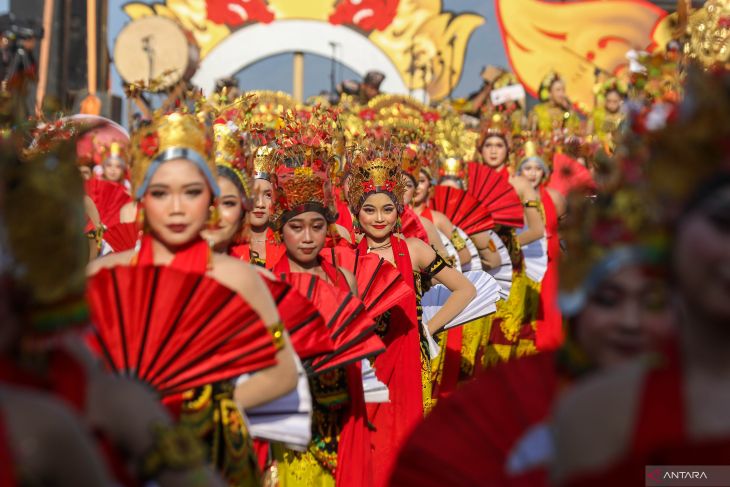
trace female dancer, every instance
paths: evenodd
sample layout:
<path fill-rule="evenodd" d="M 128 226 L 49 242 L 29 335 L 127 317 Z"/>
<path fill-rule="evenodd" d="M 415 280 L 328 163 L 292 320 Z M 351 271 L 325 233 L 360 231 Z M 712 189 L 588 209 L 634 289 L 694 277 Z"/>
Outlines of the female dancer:
<path fill-rule="evenodd" d="M 122 155 L 122 150 L 120 144 L 117 142 L 113 142 L 109 148 L 109 154 L 102 163 L 102 179 L 112 182 L 120 184 L 126 187 L 127 185 L 126 177 L 127 165 Z"/>
<path fill-rule="evenodd" d="M 730 320 L 730 289 L 728 267 L 730 243 L 728 217 L 730 206 L 730 174 L 726 142 L 730 136 L 730 80 L 727 73 L 714 75 L 695 72 L 689 75 L 685 102 L 675 110 L 683 115 L 638 141 L 641 153 L 629 154 L 636 160 L 648 153 L 644 169 L 649 176 L 648 186 L 652 194 L 643 197 L 642 208 L 648 203 L 658 204 L 666 223 L 674 229 L 671 266 L 676 306 L 674 316 L 678 325 L 678 339 L 657 356 L 637 361 L 583 384 L 560 402 L 555 419 L 556 451 L 553 479 L 557 485 L 620 485 L 645 476 L 645 465 L 723 465 L 730 451 L 730 379 L 727 349 L 729 341 L 727 324 Z M 645 120 L 639 119 L 635 126 L 641 127 Z"/>
<path fill-rule="evenodd" d="M 379 459 L 375 467 L 375 485 L 385 485 L 393 467 L 398 449 L 414 425 L 424 416 L 424 397 L 430 398 L 430 389 L 424 396 L 423 385 L 430 382 L 430 362 L 422 366 L 417 311 L 417 289 L 421 290 L 421 276 L 427 283 L 432 278 L 442 283 L 452 291 L 450 298 L 427 325 L 430 333 L 436 333 L 463 309 L 475 295 L 475 288 L 463 275 L 451 268 L 425 243 L 417 239 L 402 239 L 398 234 L 398 218 L 403 209 L 403 180 L 400 169 L 400 154 L 377 150 L 359 151 L 352 154 L 351 168 L 353 172 L 348 200 L 356 220 L 355 226 L 359 227 L 364 236 L 359 245 L 363 252 L 372 252 L 394 265 L 405 276 L 414 275 L 413 299 L 403 304 L 399 313 L 391 313 L 390 319 L 379 332 L 387 346 L 386 352 L 375 359 L 374 366 L 379 380 L 386 384 L 390 392 L 390 403 L 372 406 L 369 417 L 376 430 L 372 434 L 375 457 Z"/>
<path fill-rule="evenodd" d="M 525 150 L 524 157 L 517 167 L 516 174 L 524 176 L 537 192 L 544 211 L 545 224 L 547 243 L 547 269 L 541 283 L 540 302 L 536 324 L 536 346 L 538 350 L 548 350 L 558 348 L 562 342 L 562 318 L 557 303 L 558 277 L 558 269 L 560 253 L 560 244 L 558 232 L 558 223 L 565 213 L 567 208 L 565 199 L 559 192 L 546 186 L 546 182 L 550 174 L 550 169 L 542 158 L 532 148 L 535 144 L 529 140 L 524 146 Z"/>
<path fill-rule="evenodd" d="M 283 247 L 277 243 L 274 234 L 269 225 L 272 211 L 272 204 L 273 192 L 272 179 L 275 168 L 272 155 L 274 148 L 266 145 L 256 148 L 253 166 L 254 170 L 253 197 L 253 207 L 248 216 L 249 227 L 247 241 L 234 246 L 231 250 L 231 255 L 238 257 L 245 261 L 271 269 L 276 262 L 280 259 L 284 251 Z"/>
<path fill-rule="evenodd" d="M 201 271 L 242 295 L 269 327 L 278 322 L 278 314 L 267 289 L 254 270 L 225 255 L 210 252 L 200 236 L 210 212 L 211 202 L 220 191 L 210 163 L 206 161 L 206 135 L 191 115 L 174 113 L 164 117 L 146 131 L 137 135 L 141 159 L 133 164 L 134 172 L 135 198 L 148 230 L 142 239 L 140 252 L 128 251 L 112 254 L 91 263 L 88 272 L 92 276 L 103 268 L 129 264 L 164 265 L 179 264 L 184 268 Z M 236 389 L 236 402 L 244 409 L 267 403 L 291 390 L 295 386 L 296 371 L 290 346 L 285 345 L 277 354 L 278 365 L 259 373 Z M 158 142 L 150 147 L 149 141 L 155 138 Z M 203 269 L 199 269 L 203 256 Z"/>
<path fill-rule="evenodd" d="M 576 112 L 572 110 L 566 94 L 565 82 L 558 73 L 552 72 L 547 75 L 540 84 L 539 95 L 541 103 L 533 108 L 528 125 L 533 133 L 538 132 L 550 137 L 556 132 L 564 133 L 564 131 L 573 132 L 580 128 L 581 121 Z"/>
<path fill-rule="evenodd" d="M 371 485 L 372 471 L 369 433 L 360 366 L 354 362 L 311 377 L 310 385 L 314 398 L 314 410 L 311 442 L 306 452 L 275 449 L 279 479 L 282 485 Z M 343 292 L 357 294 L 356 278 L 347 270 L 334 266 L 319 256 L 328 237 L 336 234 L 334 226 L 336 219 L 330 176 L 331 148 L 323 143 L 310 146 L 305 144 L 285 145 L 286 149 L 276 157 L 281 160 L 275 171 L 275 209 L 273 221 L 287 251 L 273 267 L 274 275 L 285 277 L 294 274 L 311 274 L 323 281 L 320 285 L 331 285 Z M 314 302 L 325 316 L 337 303 L 328 302 Z"/>
<path fill-rule="evenodd" d="M 84 297 L 86 256 L 78 250 L 84 246 L 83 189 L 74 158 L 67 149 L 62 146 L 53 150 L 52 166 L 46 153 L 2 167 L 2 181 L 13 181 L 2 194 L 0 220 L 7 222 L 8 256 L 3 248 L 1 261 L 9 257 L 11 266 L 24 269 L 23 273 L 14 273 L 16 296 L 8 303 L 17 308 L 2 316 L 3 354 L 0 372 L 3 382 L 48 393 L 61 400 L 84 420 L 84 426 L 95 433 L 98 451 L 103 454 L 108 469 L 121 485 L 133 485 L 151 479 L 163 485 L 186 485 L 217 484 L 216 478 L 203 467 L 204 457 L 196 439 L 187 431 L 175 426 L 168 414 L 148 388 L 137 382 L 109 374 L 101 370 L 97 360 L 91 356 L 80 333 L 74 327 L 88 325 L 88 311 Z M 44 411 L 48 414 L 33 418 L 41 432 L 61 433 L 63 429 L 46 429 L 53 417 L 60 417 L 52 405 Z M 53 461 L 63 461 L 68 453 L 78 453 L 71 444 L 68 452 L 62 443 Z M 32 414 L 34 400 L 30 397 L 15 404 L 26 404 L 28 408 L 23 414 Z M 32 448 L 16 453 L 21 464 L 23 455 L 43 452 Z M 25 419 L 15 416 L 14 425 L 25 429 Z M 68 421 L 69 440 L 75 437 L 73 421 Z M 94 459 L 89 459 L 87 473 L 95 475 Z M 9 435 L 15 436 L 19 430 L 12 428 Z M 79 466 L 69 458 L 70 466 Z"/>

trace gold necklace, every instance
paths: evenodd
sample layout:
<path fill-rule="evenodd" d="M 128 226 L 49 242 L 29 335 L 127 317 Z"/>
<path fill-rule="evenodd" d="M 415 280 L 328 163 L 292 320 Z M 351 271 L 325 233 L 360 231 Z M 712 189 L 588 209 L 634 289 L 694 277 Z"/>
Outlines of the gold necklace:
<path fill-rule="evenodd" d="M 377 247 L 372 247 L 368 246 L 368 252 L 375 250 L 385 249 L 391 247 L 392 245 L 392 243 L 390 241 L 385 244 Z"/>

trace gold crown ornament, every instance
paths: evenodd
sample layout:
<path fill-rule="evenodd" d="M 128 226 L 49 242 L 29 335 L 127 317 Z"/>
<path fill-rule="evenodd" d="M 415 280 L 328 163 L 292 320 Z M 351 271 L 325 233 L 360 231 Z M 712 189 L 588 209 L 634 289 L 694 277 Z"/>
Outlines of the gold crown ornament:
<path fill-rule="evenodd" d="M 209 128 L 197 117 L 189 113 L 178 111 L 167 114 L 155 114 L 150 123 L 139 128 L 132 136 L 131 146 L 133 195 L 138 200 L 143 197 L 155 172 L 165 162 L 176 159 L 185 159 L 191 161 L 202 172 L 215 196 L 220 192 L 216 179 L 215 161 L 212 152 L 212 140 Z"/>
<path fill-rule="evenodd" d="M 29 336 L 45 337 L 73 326 L 87 324 L 88 312 L 85 301 L 86 267 L 89 255 L 88 239 L 84 233 L 87 218 L 84 207 L 84 186 L 77 167 L 75 135 L 52 145 L 36 145 L 29 151 L 20 149 L 24 133 L 15 129 L 10 137 L 0 143 L 0 212 L 0 275 L 8 276 L 12 287 L 24 296 L 16 304 L 23 307 L 27 320 L 23 323 Z"/>
<path fill-rule="evenodd" d="M 372 144 L 363 144 L 350 149 L 348 153 L 348 163 L 352 174 L 347 198 L 349 206 L 356 216 L 369 195 L 383 193 L 388 195 L 396 206 L 398 213 L 403 213 L 403 197 L 405 190 L 405 182 L 402 177 L 403 148 L 397 145 L 383 146 L 376 146 Z"/>
<path fill-rule="evenodd" d="M 423 161 L 420 155 L 420 148 L 418 144 L 410 143 L 404 146 L 402 152 L 401 163 L 402 174 L 409 176 L 417 185 Z"/>
<path fill-rule="evenodd" d="M 707 68 L 719 67 L 727 69 L 730 59 L 730 0 L 707 0 L 701 8 L 694 12 L 689 19 L 686 31 L 686 37 L 683 47 L 685 55 L 691 60 L 700 63 Z"/>
<path fill-rule="evenodd" d="M 529 162 L 536 162 L 543 168 L 546 179 L 552 171 L 552 154 L 548 147 L 542 143 L 540 139 L 534 137 L 528 132 L 523 132 L 520 137 L 515 139 L 515 147 L 514 152 L 515 156 L 516 170 L 519 173 L 523 165 Z"/>
<path fill-rule="evenodd" d="M 274 212 L 271 223 L 277 231 L 292 217 L 302 212 L 313 211 L 321 213 L 331 225 L 337 220 L 337 214 L 332 186 L 332 180 L 339 164 L 337 144 L 333 143 L 341 136 L 341 128 L 338 122 L 338 111 L 321 107 L 314 110 L 310 117 L 303 117 L 290 112 L 284 117 L 285 124 L 280 133 L 276 144 L 266 156 L 275 169 L 272 181 L 274 188 Z"/>
<path fill-rule="evenodd" d="M 457 179 L 463 182 L 466 177 L 465 165 L 463 160 L 455 157 L 447 157 L 441 161 L 439 172 L 439 180 L 446 178 L 450 178 Z"/>
<path fill-rule="evenodd" d="M 252 206 L 252 183 L 243 147 L 242 133 L 244 126 L 243 114 L 240 107 L 234 106 L 221 110 L 213 122 L 213 154 L 218 173 L 226 175 L 234 182 L 242 196 L 242 203 L 245 209 L 250 210 Z"/>
<path fill-rule="evenodd" d="M 480 128 L 480 132 L 477 147 L 481 148 L 489 137 L 497 137 L 502 138 L 509 150 L 512 145 L 512 136 L 513 132 L 510 120 L 506 115 L 500 112 L 495 112 L 483 119 Z"/>

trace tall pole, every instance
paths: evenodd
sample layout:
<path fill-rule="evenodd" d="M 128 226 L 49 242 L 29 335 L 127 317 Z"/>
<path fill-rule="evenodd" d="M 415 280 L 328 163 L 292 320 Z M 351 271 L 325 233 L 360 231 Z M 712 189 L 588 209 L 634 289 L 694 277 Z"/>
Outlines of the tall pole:
<path fill-rule="evenodd" d="M 303 102 L 304 74 L 304 54 L 301 52 L 295 52 L 293 59 L 293 98 L 299 103 Z"/>
<path fill-rule="evenodd" d="M 48 80 L 48 68 L 50 60 L 50 49 L 53 31 L 52 27 L 53 23 L 54 4 L 54 0 L 45 0 L 43 12 L 43 22 L 44 36 L 41 42 L 39 65 L 39 70 L 38 81 L 36 91 L 36 114 L 40 114 Z"/>
<path fill-rule="evenodd" d="M 97 0 L 87 0 L 87 10 L 86 14 L 87 24 L 87 86 L 88 96 L 80 103 L 80 112 L 84 114 L 100 115 L 101 111 L 101 100 L 96 96 L 97 88 L 98 61 L 97 50 Z"/>

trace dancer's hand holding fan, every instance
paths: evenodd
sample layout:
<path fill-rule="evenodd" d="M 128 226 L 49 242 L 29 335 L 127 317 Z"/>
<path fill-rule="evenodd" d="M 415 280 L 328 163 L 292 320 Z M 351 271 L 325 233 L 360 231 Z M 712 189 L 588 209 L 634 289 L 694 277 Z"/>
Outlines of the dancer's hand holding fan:
<path fill-rule="evenodd" d="M 219 381 L 229 379 L 274 365 L 281 331 L 276 329 L 269 331 L 256 313 L 238 293 L 199 273 L 187 272 L 167 267 L 149 266 L 118 266 L 101 270 L 89 279 L 87 293 L 94 330 L 89 340 L 91 346 L 101 357 L 110 371 L 146 382 L 163 397 Z"/>
<path fill-rule="evenodd" d="M 336 267 L 344 268 L 352 273 L 356 277 L 359 299 L 364 302 L 368 314 L 375 319 L 402 302 L 403 296 L 413 292 L 396 268 L 384 259 L 373 253 L 363 252 L 359 249 L 352 249 L 341 247 L 325 248 L 320 254 L 321 257 Z"/>
<path fill-rule="evenodd" d="M 277 307 L 281 321 L 288 332 L 296 354 L 300 359 L 305 360 L 333 352 L 335 347 L 324 319 L 313 303 L 306 298 L 290 284 L 280 281 L 264 278 L 265 283 L 269 289 Z"/>
<path fill-rule="evenodd" d="M 364 303 L 352 294 L 333 286 L 313 275 L 304 273 L 290 273 L 282 275 L 282 279 L 304 294 L 316 307 L 325 320 L 326 325 L 330 332 L 331 338 L 335 345 L 335 350 L 329 354 L 304 363 L 305 367 L 311 374 L 320 373 L 358 361 L 364 358 L 374 356 L 384 351 L 385 347 L 383 343 L 375 333 L 375 323 L 366 310 Z"/>

